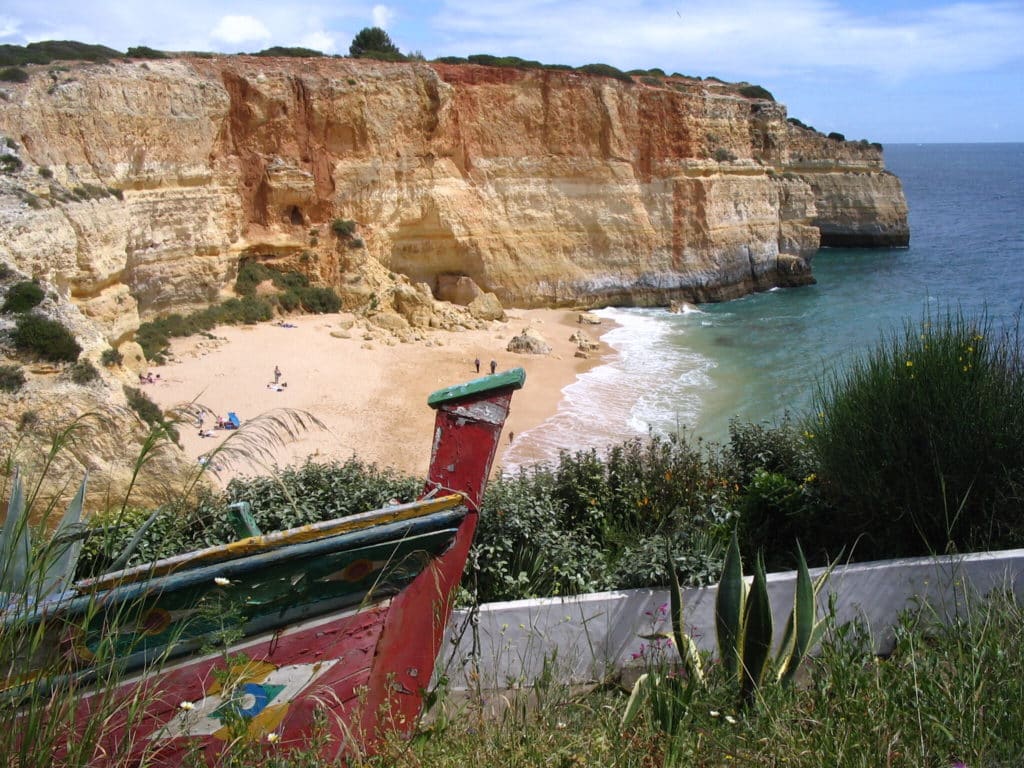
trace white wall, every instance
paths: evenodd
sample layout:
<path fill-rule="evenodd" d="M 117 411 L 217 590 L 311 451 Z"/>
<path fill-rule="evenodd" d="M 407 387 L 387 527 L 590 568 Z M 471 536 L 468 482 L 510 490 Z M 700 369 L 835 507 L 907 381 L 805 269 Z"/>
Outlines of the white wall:
<path fill-rule="evenodd" d="M 581 683 L 603 679 L 608 672 L 637 661 L 634 654 L 650 653 L 650 641 L 639 636 L 660 631 L 670 632 L 667 589 L 605 592 L 568 598 L 553 598 L 484 604 L 476 614 L 456 610 L 449 624 L 436 674 L 447 673 L 452 689 L 505 688 L 532 684 L 544 668 L 545 661 L 560 682 Z M 884 653 L 892 648 L 892 629 L 902 611 L 917 608 L 932 609 L 945 620 L 961 615 L 967 605 L 997 588 L 1010 588 L 1020 597 L 1024 597 L 1024 550 L 899 560 L 857 564 L 836 568 L 822 592 L 819 610 L 826 611 L 830 593 L 834 596 L 838 623 L 860 618 L 870 629 L 876 651 Z M 702 649 L 715 650 L 714 611 L 715 587 L 684 590 L 684 610 L 691 635 Z M 795 572 L 767 575 L 777 637 L 792 606 Z"/>

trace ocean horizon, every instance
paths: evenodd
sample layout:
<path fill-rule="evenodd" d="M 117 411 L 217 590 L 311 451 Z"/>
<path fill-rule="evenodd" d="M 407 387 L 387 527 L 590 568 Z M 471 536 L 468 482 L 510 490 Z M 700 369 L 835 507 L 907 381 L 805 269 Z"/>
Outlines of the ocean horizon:
<path fill-rule="evenodd" d="M 826 377 L 872 349 L 883 338 L 931 316 L 949 311 L 985 316 L 998 327 L 1020 319 L 1024 287 L 1024 143 L 944 144 L 886 144 L 885 166 L 901 179 L 909 206 L 910 247 L 882 249 L 821 249 L 811 262 L 817 285 L 763 292 L 673 315 L 665 309 L 604 308 L 596 312 L 617 325 L 601 337 L 614 351 L 563 390 L 557 414 L 540 426 L 518 435 L 502 461 L 505 472 L 540 461 L 554 462 L 562 451 L 601 449 L 636 436 L 679 433 L 721 444 L 728 439 L 729 421 L 775 422 L 787 414 L 799 419 L 811 406 L 815 389 Z"/>

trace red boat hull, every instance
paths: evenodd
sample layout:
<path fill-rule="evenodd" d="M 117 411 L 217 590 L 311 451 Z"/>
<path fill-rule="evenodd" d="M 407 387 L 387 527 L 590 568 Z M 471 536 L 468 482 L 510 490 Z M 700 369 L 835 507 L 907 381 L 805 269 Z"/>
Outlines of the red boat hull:
<path fill-rule="evenodd" d="M 271 750 L 319 747 L 324 759 L 372 753 L 388 733 L 410 734 L 421 711 L 423 690 L 429 686 L 451 608 L 475 532 L 479 508 L 513 390 L 523 385 L 521 370 L 488 386 L 475 382 L 432 396 L 430 404 L 438 409 L 431 460 L 424 498 L 456 491 L 464 496 L 466 512 L 449 547 L 431 560 L 397 595 L 239 641 L 224 652 L 190 658 L 121 685 L 116 695 L 126 701 L 149 701 L 143 712 L 111 721 L 97 749 L 108 755 L 129 753 L 148 765 L 179 766 L 186 755 L 202 753 L 212 765 L 227 745 L 242 737 Z M 78 718 L 91 717 L 97 694 L 83 698 Z"/>

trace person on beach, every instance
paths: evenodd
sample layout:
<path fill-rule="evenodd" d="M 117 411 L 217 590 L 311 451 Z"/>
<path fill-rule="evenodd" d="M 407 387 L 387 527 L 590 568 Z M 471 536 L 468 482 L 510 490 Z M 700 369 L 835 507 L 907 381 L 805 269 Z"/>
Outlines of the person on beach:
<path fill-rule="evenodd" d="M 480 372 L 480 368 L 481 362 L 478 356 L 474 361 L 476 372 L 478 373 Z"/>
<path fill-rule="evenodd" d="M 513 442 L 515 434 L 513 431 L 510 431 L 508 436 L 509 444 Z"/>
<path fill-rule="evenodd" d="M 274 375 L 274 385 L 277 385 L 279 383 L 282 373 L 278 366 L 275 364 Z"/>
<path fill-rule="evenodd" d="M 490 363 L 490 371 L 492 375 L 496 372 L 497 364 L 496 360 L 491 360 Z"/>

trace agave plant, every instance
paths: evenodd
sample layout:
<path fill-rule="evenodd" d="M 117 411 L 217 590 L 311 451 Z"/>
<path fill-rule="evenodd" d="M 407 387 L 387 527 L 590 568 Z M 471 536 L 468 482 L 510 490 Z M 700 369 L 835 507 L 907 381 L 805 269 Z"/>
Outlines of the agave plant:
<path fill-rule="evenodd" d="M 30 523 L 26 507 L 21 472 L 15 467 L 5 521 L 0 532 L 0 593 L 5 595 L 3 603 L 9 603 L 20 597 L 34 602 L 46 599 L 67 589 L 72 583 L 78 558 L 86 531 L 81 519 L 88 477 L 84 477 L 77 491 L 48 542 L 37 550 L 32 544 Z"/>
<path fill-rule="evenodd" d="M 787 619 L 779 649 L 772 658 L 774 629 L 763 558 L 758 556 L 750 586 L 744 576 L 737 539 L 734 533 L 727 551 L 716 595 L 715 619 L 718 654 L 728 679 L 735 682 L 741 705 L 753 703 L 762 685 L 768 683 L 788 685 L 811 649 L 819 642 L 827 626 L 827 620 L 817 617 L 817 601 L 819 593 L 837 561 L 833 563 L 813 582 L 804 556 L 798 544 L 798 569 L 792 609 Z M 675 570 L 670 564 L 672 636 L 681 658 L 684 675 L 655 671 L 641 675 L 634 686 L 621 721 L 627 726 L 648 703 L 656 720 L 670 734 L 681 721 L 696 689 L 707 687 L 706 660 L 685 628 L 681 587 Z"/>

